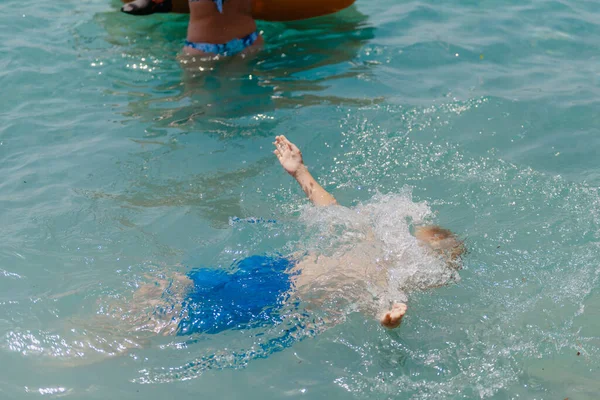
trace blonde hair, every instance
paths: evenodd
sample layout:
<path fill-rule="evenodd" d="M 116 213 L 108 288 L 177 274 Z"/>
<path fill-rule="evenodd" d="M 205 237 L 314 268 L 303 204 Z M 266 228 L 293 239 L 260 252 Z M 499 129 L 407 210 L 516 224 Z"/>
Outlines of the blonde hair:
<path fill-rule="evenodd" d="M 425 226 L 417 227 L 415 231 L 415 237 L 419 240 L 426 244 L 435 251 L 444 256 L 451 265 L 456 268 L 460 268 L 460 257 L 465 253 L 466 249 L 464 245 L 464 242 L 457 238 L 455 234 L 449 230 L 435 225 L 431 225 L 429 226 Z"/>

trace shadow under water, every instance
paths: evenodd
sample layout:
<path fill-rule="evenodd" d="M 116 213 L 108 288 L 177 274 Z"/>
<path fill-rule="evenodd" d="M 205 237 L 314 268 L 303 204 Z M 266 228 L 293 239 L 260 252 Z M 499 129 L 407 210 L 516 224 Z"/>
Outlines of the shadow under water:
<path fill-rule="evenodd" d="M 157 15 L 139 18 L 113 13 L 106 13 L 95 18 L 108 34 L 105 40 L 123 53 L 122 57 L 131 61 L 125 66 L 127 74 L 119 73 L 117 79 L 118 92 L 126 90 L 131 98 L 124 115 L 143 121 L 152 121 L 152 127 L 148 130 L 149 136 L 162 136 L 166 128 L 177 128 L 187 133 L 199 129 L 195 121 L 201 121 L 203 132 L 221 131 L 223 119 L 249 117 L 264 120 L 264 113 L 323 104 L 357 106 L 369 105 L 380 102 L 382 98 L 368 98 L 361 90 L 352 91 L 347 79 L 368 81 L 371 65 L 356 60 L 361 50 L 374 36 L 375 28 L 369 24 L 368 17 L 352 7 L 337 14 L 304 21 L 282 23 L 260 22 L 259 26 L 266 43 L 262 51 L 253 56 L 207 61 L 180 60 L 179 67 L 175 62 L 185 31 L 186 16 L 170 15 Z M 152 79 L 139 82 L 140 70 L 151 72 Z M 171 63 L 166 57 L 173 57 Z"/>

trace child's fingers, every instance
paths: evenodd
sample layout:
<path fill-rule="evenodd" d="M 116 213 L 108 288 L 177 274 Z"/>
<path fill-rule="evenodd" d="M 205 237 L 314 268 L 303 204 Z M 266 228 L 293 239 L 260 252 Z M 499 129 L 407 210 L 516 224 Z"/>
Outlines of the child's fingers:
<path fill-rule="evenodd" d="M 291 142 L 286 138 L 284 136 L 284 142 L 291 151 L 294 151 L 299 150 L 296 145 Z"/>

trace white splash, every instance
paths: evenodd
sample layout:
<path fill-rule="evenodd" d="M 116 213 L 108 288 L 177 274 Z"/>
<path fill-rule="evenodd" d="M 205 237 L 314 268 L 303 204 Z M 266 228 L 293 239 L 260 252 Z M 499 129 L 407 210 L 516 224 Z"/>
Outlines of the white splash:
<path fill-rule="evenodd" d="M 305 245 L 306 251 L 340 257 L 356 248 L 366 241 L 375 243 L 379 251 L 368 254 L 375 259 L 365 261 L 379 264 L 384 263 L 388 268 L 390 286 L 394 289 L 407 292 L 441 286 L 457 279 L 457 273 L 427 247 L 420 243 L 412 234 L 414 227 L 427 224 L 434 215 L 426 202 L 413 202 L 411 187 L 404 187 L 400 194 L 375 195 L 370 201 L 351 208 L 341 207 L 318 208 L 310 206 L 303 210 L 301 220 L 306 224 L 308 233 Z"/>

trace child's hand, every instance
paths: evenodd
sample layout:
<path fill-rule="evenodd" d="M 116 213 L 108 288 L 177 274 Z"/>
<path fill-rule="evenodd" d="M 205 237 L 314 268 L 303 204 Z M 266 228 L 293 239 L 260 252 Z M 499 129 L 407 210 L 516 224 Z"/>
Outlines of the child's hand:
<path fill-rule="evenodd" d="M 290 175 L 295 176 L 304 166 L 301 152 L 298 147 L 289 141 L 284 135 L 276 137 L 274 144 L 276 148 L 274 152 L 283 167 Z"/>

